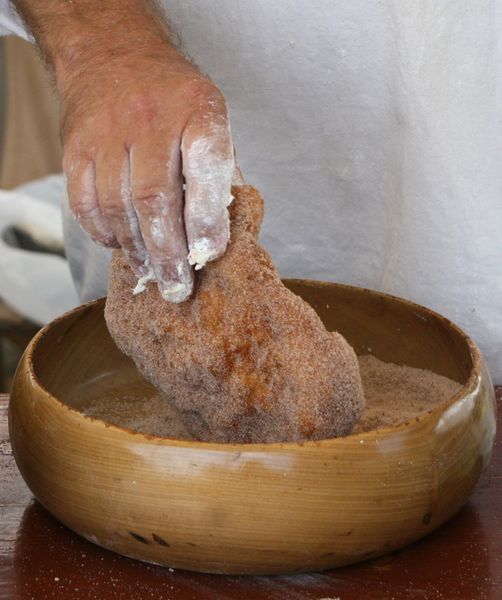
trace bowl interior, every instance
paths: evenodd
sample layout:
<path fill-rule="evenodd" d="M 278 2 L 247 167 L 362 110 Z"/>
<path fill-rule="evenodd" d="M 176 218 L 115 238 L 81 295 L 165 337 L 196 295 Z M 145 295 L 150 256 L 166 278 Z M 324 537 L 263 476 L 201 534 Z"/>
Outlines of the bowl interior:
<path fill-rule="evenodd" d="M 383 361 L 429 370 L 465 385 L 473 370 L 472 349 L 465 334 L 445 318 L 425 308 L 395 297 L 356 287 L 302 280 L 287 280 L 285 285 L 312 305 L 329 330 L 337 330 L 349 341 L 358 355 L 371 353 Z M 108 332 L 103 315 L 104 298 L 78 308 L 62 317 L 43 330 L 33 349 L 32 362 L 34 373 L 41 385 L 56 398 L 77 409 L 81 408 L 90 395 L 126 394 L 130 396 L 149 397 L 156 393 L 155 389 L 141 377 L 132 361 L 118 350 Z"/>

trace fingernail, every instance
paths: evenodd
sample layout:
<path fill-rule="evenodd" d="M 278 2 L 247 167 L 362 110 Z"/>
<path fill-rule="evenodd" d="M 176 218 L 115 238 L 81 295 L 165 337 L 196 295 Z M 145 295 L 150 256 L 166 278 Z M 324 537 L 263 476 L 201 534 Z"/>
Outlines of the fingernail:
<path fill-rule="evenodd" d="M 178 281 L 170 281 L 168 282 L 163 282 L 160 291 L 162 296 L 164 300 L 174 303 L 180 303 L 186 300 L 191 295 L 192 289 L 192 284 L 183 283 Z"/>
<path fill-rule="evenodd" d="M 192 243 L 188 258 L 189 265 L 195 266 L 195 270 L 201 270 L 206 264 L 208 262 L 216 257 L 218 253 L 214 245 L 213 241 L 207 238 L 201 238 Z"/>

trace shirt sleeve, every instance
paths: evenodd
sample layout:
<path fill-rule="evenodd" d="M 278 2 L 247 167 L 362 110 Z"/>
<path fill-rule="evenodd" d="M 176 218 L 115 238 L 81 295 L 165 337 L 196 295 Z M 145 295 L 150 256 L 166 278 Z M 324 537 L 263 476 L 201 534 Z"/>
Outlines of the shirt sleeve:
<path fill-rule="evenodd" d="M 31 41 L 33 40 L 15 9 L 9 0 L 0 0 L 0 35 L 15 35 Z"/>

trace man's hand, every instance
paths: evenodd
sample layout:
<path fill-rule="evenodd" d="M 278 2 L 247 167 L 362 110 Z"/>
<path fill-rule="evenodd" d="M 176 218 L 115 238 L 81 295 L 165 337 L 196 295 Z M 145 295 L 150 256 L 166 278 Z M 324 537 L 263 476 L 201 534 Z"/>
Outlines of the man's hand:
<path fill-rule="evenodd" d="M 234 156 L 225 101 L 219 90 L 174 49 L 161 22 L 156 17 L 149 2 L 142 0 L 112 0 L 68 2 L 56 0 L 41 3 L 36 0 L 19 0 L 17 4 L 54 70 L 63 113 L 64 170 L 66 174 L 72 211 L 85 230 L 96 242 L 109 247 L 121 247 L 141 282 L 156 279 L 164 299 L 180 303 L 191 294 L 193 287 L 192 264 L 196 269 L 224 254 L 229 237 L 228 207 L 234 166 Z"/>
<path fill-rule="evenodd" d="M 67 176 L 71 207 L 77 219 L 94 240 L 107 246 L 121 246 L 138 277 L 156 277 L 163 298 L 176 302 L 186 299 L 192 291 L 193 281 L 190 263 L 200 267 L 224 253 L 229 235 L 227 206 L 231 199 L 230 190 L 234 166 L 233 151 L 225 103 L 221 93 L 180 56 L 174 57 L 161 47 L 154 53 L 132 50 L 102 64 L 89 64 L 65 74 L 59 81 L 63 110 L 64 170 Z"/>

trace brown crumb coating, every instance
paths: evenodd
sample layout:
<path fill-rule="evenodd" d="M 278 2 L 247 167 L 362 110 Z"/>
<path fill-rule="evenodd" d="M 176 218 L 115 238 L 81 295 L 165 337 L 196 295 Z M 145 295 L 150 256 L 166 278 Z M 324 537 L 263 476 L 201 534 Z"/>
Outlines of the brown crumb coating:
<path fill-rule="evenodd" d="M 195 292 L 188 301 L 175 305 L 162 300 L 155 283 L 150 283 L 144 293 L 132 296 L 136 280 L 121 251 L 116 251 L 111 262 L 105 316 L 111 334 L 120 349 L 134 360 L 139 370 L 180 412 L 185 425 L 197 440 L 222 442 L 273 442 L 328 438 L 349 433 L 363 411 L 364 400 L 358 364 L 354 351 L 340 334 L 327 331 L 314 309 L 282 284 L 270 257 L 256 242 L 263 215 L 263 200 L 251 185 L 233 188 L 235 199 L 230 208 L 232 237 L 225 255 L 198 272 Z"/>

